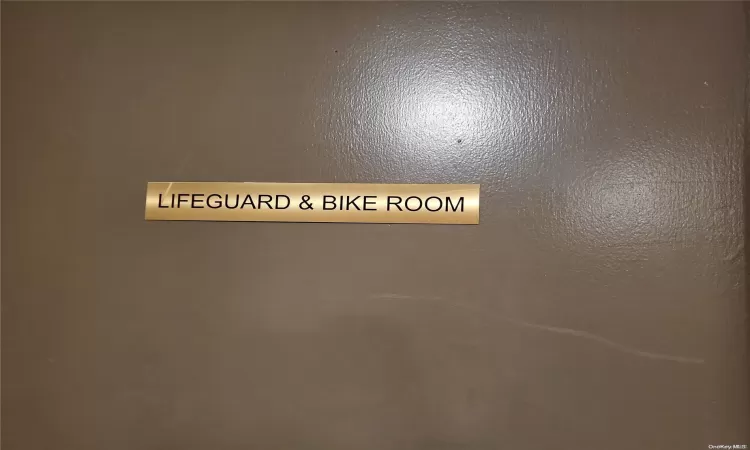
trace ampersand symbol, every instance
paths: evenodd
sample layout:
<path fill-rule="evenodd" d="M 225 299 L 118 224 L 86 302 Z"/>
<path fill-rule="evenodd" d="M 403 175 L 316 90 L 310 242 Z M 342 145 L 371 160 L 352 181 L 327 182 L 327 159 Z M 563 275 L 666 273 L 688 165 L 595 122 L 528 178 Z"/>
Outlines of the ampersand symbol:
<path fill-rule="evenodd" d="M 310 196 L 308 195 L 303 195 L 302 197 L 302 201 L 299 205 L 300 210 L 313 210 L 314 208 L 312 204 L 309 200 L 310 200 Z"/>

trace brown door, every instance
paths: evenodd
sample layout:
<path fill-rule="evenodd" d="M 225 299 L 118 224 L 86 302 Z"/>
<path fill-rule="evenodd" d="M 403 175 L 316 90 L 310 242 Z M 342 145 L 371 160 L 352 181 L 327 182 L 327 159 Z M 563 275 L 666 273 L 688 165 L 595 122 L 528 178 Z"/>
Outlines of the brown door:
<path fill-rule="evenodd" d="M 373 450 L 534 449 L 706 449 L 710 445 L 750 444 L 743 230 L 743 138 L 746 127 L 746 26 L 742 3 L 473 3 L 160 3 L 2 3 L 2 442 L 4 450 L 269 449 Z M 144 222 L 145 189 L 148 181 L 216 181 L 482 183 L 480 226 L 343 224 Z"/>

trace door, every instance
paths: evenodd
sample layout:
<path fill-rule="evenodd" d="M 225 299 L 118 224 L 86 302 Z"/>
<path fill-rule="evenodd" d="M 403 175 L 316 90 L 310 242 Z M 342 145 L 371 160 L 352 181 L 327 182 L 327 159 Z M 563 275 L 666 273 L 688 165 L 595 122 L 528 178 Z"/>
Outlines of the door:
<path fill-rule="evenodd" d="M 264 449 L 388 450 L 493 449 L 705 449 L 710 445 L 749 444 L 748 386 L 743 223 L 743 139 L 746 128 L 746 25 L 742 3 L 2 3 L 2 443 L 5 450 Z M 148 181 L 481 183 L 480 225 L 414 225 L 144 221 L 144 199 Z"/>

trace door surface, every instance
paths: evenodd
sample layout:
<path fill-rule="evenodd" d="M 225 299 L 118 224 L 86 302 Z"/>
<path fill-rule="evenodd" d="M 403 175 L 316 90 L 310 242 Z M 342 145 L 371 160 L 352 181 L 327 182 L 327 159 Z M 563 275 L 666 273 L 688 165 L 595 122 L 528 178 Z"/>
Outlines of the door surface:
<path fill-rule="evenodd" d="M 743 140 L 746 127 L 746 29 L 742 3 L 212 3 L 2 3 L 2 445 L 5 450 L 265 449 L 385 450 L 500 449 L 706 449 L 708 445 L 749 444 L 748 388 L 743 223 Z M 479 226 L 342 224 L 145 222 L 145 188 L 148 181 L 213 181 L 482 183 Z"/>

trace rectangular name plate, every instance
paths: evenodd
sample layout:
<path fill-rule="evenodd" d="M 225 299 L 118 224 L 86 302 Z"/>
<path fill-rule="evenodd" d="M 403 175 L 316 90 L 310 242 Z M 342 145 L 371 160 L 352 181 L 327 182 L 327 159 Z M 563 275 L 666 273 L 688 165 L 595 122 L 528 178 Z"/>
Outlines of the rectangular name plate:
<path fill-rule="evenodd" d="M 469 184 L 354 184 L 332 183 L 253 183 L 231 182 L 150 182 L 147 186 L 145 220 L 247 221 L 303 222 L 421 223 L 434 224 L 479 224 L 479 185 Z"/>

